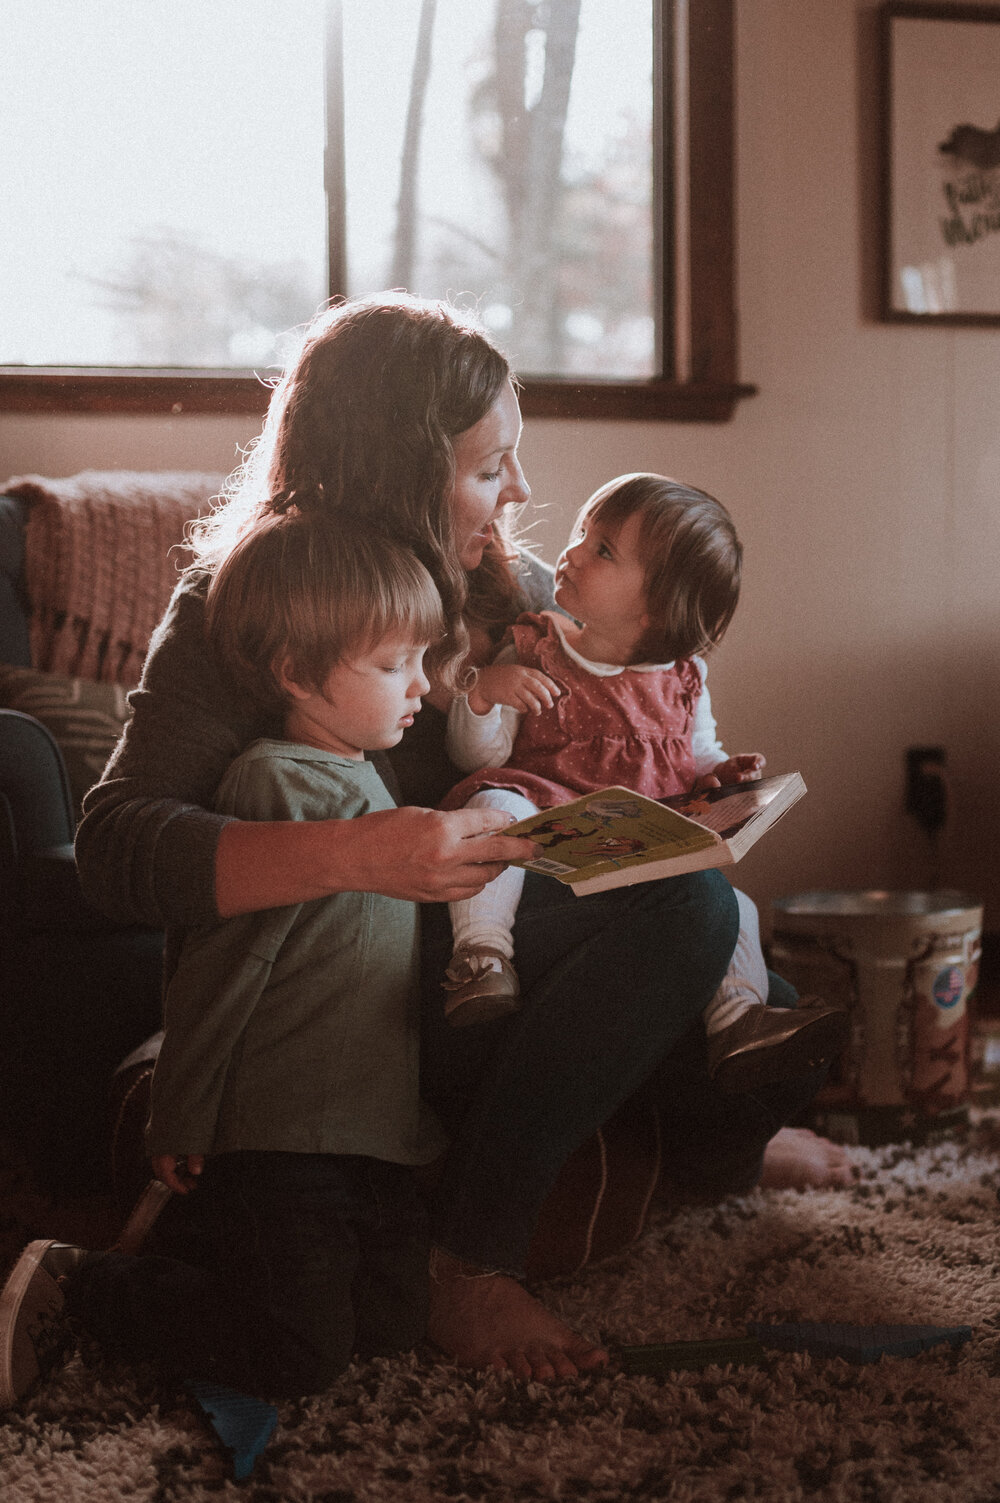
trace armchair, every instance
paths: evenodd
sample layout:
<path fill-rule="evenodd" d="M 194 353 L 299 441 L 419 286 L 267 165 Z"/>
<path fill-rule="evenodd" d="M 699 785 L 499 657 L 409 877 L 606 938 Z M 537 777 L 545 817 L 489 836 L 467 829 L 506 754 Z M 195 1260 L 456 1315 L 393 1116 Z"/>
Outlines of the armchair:
<path fill-rule="evenodd" d="M 10 481 L 0 499 L 0 1133 L 24 1153 L 45 1190 L 106 1189 L 111 1183 L 110 1100 L 113 1075 L 120 1061 L 159 1027 L 163 935 L 155 929 L 114 924 L 85 902 L 72 855 L 81 794 L 98 776 L 127 715 L 125 691 L 136 680 L 150 630 L 166 603 L 176 571 L 170 548 L 220 484 L 217 475 L 82 475 L 67 481 Z"/>
<path fill-rule="evenodd" d="M 150 929 L 116 927 L 86 903 L 80 890 L 73 859 L 74 820 L 65 765 L 57 743 L 40 721 L 17 711 L 0 708 L 0 1131 L 24 1152 L 43 1185 L 54 1191 L 101 1188 L 109 1182 L 108 1097 L 114 1069 L 123 1056 L 159 1025 L 162 934 Z"/>

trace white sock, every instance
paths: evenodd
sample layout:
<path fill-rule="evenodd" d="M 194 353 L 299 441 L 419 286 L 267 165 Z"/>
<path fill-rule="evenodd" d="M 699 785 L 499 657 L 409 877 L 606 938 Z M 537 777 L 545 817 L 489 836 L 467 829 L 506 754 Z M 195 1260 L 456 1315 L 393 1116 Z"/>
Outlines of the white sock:
<path fill-rule="evenodd" d="M 768 978 L 760 938 L 758 909 L 742 891 L 735 890 L 740 916 L 740 930 L 729 968 L 718 990 L 704 1013 L 705 1031 L 710 1035 L 730 1026 L 752 1005 L 767 1004 Z"/>
<path fill-rule="evenodd" d="M 498 951 L 510 961 L 514 956 L 512 930 L 523 887 L 525 873 L 521 867 L 509 866 L 473 898 L 449 904 L 454 946 L 466 945 L 476 948 L 487 946 Z M 505 790 L 483 789 L 472 796 L 465 807 L 501 809 L 522 819 L 537 812 L 537 807 L 520 794 Z"/>

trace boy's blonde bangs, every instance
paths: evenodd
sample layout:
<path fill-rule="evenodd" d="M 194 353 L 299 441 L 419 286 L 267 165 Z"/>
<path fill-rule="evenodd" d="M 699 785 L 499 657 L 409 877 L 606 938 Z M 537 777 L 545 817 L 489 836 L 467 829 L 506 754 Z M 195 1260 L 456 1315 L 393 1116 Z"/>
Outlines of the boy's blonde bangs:
<path fill-rule="evenodd" d="M 396 636 L 415 645 L 435 646 L 445 634 L 445 619 L 441 597 L 427 569 L 412 553 L 393 544 L 382 559 L 380 571 L 358 581 L 358 597 L 338 613 L 338 635 L 349 644 L 342 655 L 368 651 L 384 638 Z"/>
<path fill-rule="evenodd" d="M 381 639 L 396 636 L 413 645 L 439 645 L 445 634 L 445 617 L 440 595 L 426 567 L 405 547 L 373 529 L 358 525 L 321 523 L 293 512 L 259 520 L 226 557 L 211 581 L 207 605 L 208 634 L 227 668 L 258 701 L 277 711 L 287 702 L 276 675 L 283 664 L 292 680 L 319 691 L 337 661 L 366 652 Z"/>

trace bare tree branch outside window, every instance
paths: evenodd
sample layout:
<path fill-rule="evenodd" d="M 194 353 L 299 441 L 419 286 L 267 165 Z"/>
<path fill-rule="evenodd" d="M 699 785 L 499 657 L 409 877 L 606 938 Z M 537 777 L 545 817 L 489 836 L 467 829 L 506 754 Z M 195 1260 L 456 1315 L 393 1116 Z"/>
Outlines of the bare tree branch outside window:
<path fill-rule="evenodd" d="M 394 287 L 409 286 L 413 280 L 415 243 L 417 228 L 417 186 L 419 167 L 419 149 L 423 109 L 429 81 L 436 0 L 421 0 L 417 45 L 414 53 L 409 102 L 401 154 L 399 195 L 397 205 L 395 247 L 389 284 Z"/>
<path fill-rule="evenodd" d="M 653 374 L 652 33 L 650 0 L 619 0 L 614 14 L 598 0 L 463 0 L 423 0 L 408 41 L 409 92 L 404 118 L 396 124 L 399 182 L 382 272 L 372 245 L 355 232 L 349 264 L 350 292 L 370 291 L 386 282 L 425 295 L 469 295 L 508 348 L 520 373 L 565 376 L 575 372 L 639 377 Z M 357 100 L 373 101 L 352 125 L 352 98 L 345 99 L 350 226 L 352 187 L 360 214 L 369 208 L 372 175 L 360 166 L 378 97 L 358 81 Z M 355 55 L 363 31 L 369 34 L 377 18 L 368 6 L 352 34 L 349 2 L 346 53 Z M 391 98 L 381 107 L 388 122 L 395 107 Z M 391 154 L 392 126 L 387 124 L 384 139 Z M 450 174 L 439 171 L 442 154 L 448 158 Z M 399 47 L 385 30 L 381 44 Z"/>

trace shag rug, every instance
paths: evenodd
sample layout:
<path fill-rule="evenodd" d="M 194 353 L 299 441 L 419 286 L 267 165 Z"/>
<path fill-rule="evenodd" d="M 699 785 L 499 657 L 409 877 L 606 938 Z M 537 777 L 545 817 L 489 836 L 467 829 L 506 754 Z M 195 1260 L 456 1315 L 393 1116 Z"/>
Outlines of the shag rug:
<path fill-rule="evenodd" d="M 248 1482 L 236 1484 L 226 1455 L 191 1400 L 145 1373 L 110 1364 L 86 1349 L 0 1427 L 0 1496 L 4 1503 L 75 1503 L 121 1499 L 145 1503 L 205 1503 L 243 1498 L 259 1503 L 437 1503 L 441 1500 L 571 1500 L 575 1503 L 615 1503 L 619 1500 L 829 1500 L 833 1503 L 1000 1503 L 1000 1250 L 998 1246 L 1000 1121 L 988 1114 L 964 1135 L 933 1146 L 850 1150 L 858 1178 L 852 1189 L 833 1192 L 759 1192 L 712 1207 L 654 1211 L 647 1234 L 628 1252 L 540 1290 L 548 1305 L 589 1335 L 612 1344 L 714 1338 L 745 1332 L 747 1321 L 970 1325 L 969 1343 L 856 1367 L 838 1358 L 769 1352 L 762 1363 L 656 1377 L 594 1376 L 548 1386 L 458 1372 L 428 1352 L 356 1366 L 320 1398 L 280 1406 L 278 1428 Z M 7 1258 L 22 1235 L 54 1235 L 43 1225 L 22 1226 L 7 1207 L 0 1247 Z"/>

